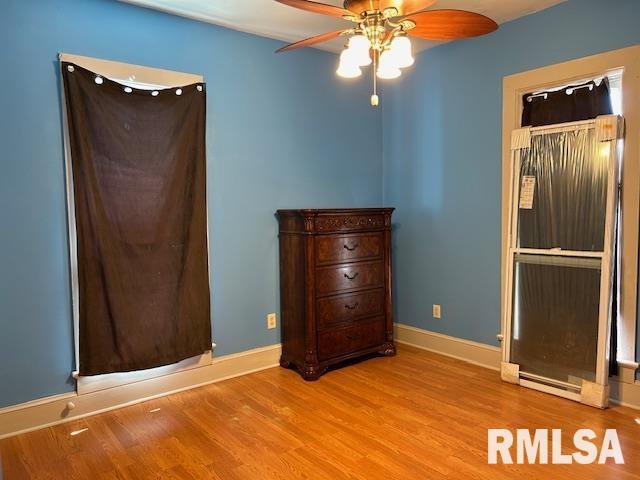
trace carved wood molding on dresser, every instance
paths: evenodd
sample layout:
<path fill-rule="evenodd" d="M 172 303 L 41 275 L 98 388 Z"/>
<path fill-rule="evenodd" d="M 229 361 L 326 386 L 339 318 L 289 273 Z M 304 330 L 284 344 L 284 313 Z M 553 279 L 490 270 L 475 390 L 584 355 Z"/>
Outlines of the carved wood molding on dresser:
<path fill-rule="evenodd" d="M 280 362 L 283 367 L 294 366 L 306 380 L 317 380 L 330 365 L 352 358 L 376 352 L 386 356 L 394 355 L 391 279 L 391 222 L 392 208 L 371 208 L 367 209 L 305 209 L 276 211 L 279 222 L 282 358 Z"/>

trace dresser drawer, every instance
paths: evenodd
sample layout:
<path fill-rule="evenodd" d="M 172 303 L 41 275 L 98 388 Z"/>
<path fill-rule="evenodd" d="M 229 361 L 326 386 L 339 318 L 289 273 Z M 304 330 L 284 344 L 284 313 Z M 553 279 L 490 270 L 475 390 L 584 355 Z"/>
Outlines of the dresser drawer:
<path fill-rule="evenodd" d="M 360 293 L 348 294 L 322 298 L 317 301 L 317 321 L 319 330 L 341 323 L 351 322 L 359 318 L 370 317 L 376 315 L 383 315 L 384 311 L 384 290 L 378 289 L 379 290 L 368 291 Z"/>
<path fill-rule="evenodd" d="M 369 214 L 358 214 L 336 215 L 323 215 L 316 217 L 315 224 L 316 231 L 320 233 L 331 232 L 357 231 L 377 229 L 382 229 L 385 225 L 385 214 L 375 213 Z"/>
<path fill-rule="evenodd" d="M 384 280 L 384 271 L 382 262 L 365 262 L 361 263 L 345 264 L 331 267 L 324 267 L 316 269 L 316 287 L 318 296 L 345 291 L 383 286 Z"/>
<path fill-rule="evenodd" d="M 384 317 L 379 317 L 370 321 L 359 323 L 345 327 L 322 331 L 318 333 L 318 356 L 320 360 L 323 360 L 348 354 L 379 345 L 384 344 Z"/>
<path fill-rule="evenodd" d="M 316 241 L 316 260 L 318 264 L 323 264 L 345 262 L 364 259 L 381 258 L 383 251 L 383 236 L 381 232 L 376 233 L 334 236 L 319 236 Z"/>

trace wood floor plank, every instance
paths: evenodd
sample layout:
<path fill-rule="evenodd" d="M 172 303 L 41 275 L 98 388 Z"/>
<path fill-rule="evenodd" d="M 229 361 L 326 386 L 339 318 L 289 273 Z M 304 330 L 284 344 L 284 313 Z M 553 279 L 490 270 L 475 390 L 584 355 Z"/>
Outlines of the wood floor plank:
<path fill-rule="evenodd" d="M 377 357 L 329 372 L 317 382 L 305 382 L 293 371 L 275 368 L 0 441 L 6 479 L 186 479 L 250 480 L 271 479 L 331 480 L 424 479 L 444 480 L 453 479 L 502 480 L 513 479 L 609 479 L 640 480 L 640 412 L 618 406 L 602 411 L 560 398 L 501 382 L 498 373 L 436 354 L 402 346 L 396 358 Z M 608 427 L 617 429 L 626 463 L 622 465 L 487 465 L 487 428 L 561 428 L 564 432 L 563 453 L 571 453 L 570 437 L 578 428 L 592 428 L 600 439 Z M 86 430 L 72 437 L 71 431 Z"/>

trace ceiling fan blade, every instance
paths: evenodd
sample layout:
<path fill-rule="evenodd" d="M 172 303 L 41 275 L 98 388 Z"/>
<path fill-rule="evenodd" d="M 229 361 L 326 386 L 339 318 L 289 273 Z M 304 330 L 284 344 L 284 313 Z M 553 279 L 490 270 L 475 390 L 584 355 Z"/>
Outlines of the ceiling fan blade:
<path fill-rule="evenodd" d="M 399 2 L 403 4 L 402 5 L 400 15 L 408 15 L 419 12 L 431 6 L 436 3 L 436 0 L 406 0 Z"/>
<path fill-rule="evenodd" d="M 319 43 L 330 40 L 337 37 L 341 35 L 345 30 L 335 31 L 326 33 L 312 37 L 304 39 L 294 43 L 285 46 L 275 51 L 275 53 L 279 53 L 287 51 L 310 46 Z"/>
<path fill-rule="evenodd" d="M 349 16 L 353 13 L 343 8 L 308 0 L 275 0 L 278 2 L 293 7 L 307 11 L 337 17 Z"/>
<path fill-rule="evenodd" d="M 406 32 L 410 35 L 430 40 L 452 40 L 473 37 L 483 35 L 495 31 L 498 27 L 497 23 L 488 17 L 476 13 L 460 10 L 445 9 L 420 12 L 405 19 L 415 21 L 416 27 Z"/>
<path fill-rule="evenodd" d="M 407 15 L 415 13 L 425 9 L 433 5 L 437 0 L 345 0 L 345 8 L 354 13 L 359 14 L 365 11 L 374 10 L 378 10 L 383 11 L 388 8 L 396 8 L 398 15 Z"/>

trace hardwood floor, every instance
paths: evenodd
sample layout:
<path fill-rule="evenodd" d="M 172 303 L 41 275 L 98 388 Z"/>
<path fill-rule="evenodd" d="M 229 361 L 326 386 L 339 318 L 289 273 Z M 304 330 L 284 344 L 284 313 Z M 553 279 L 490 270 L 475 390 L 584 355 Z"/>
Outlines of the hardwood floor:
<path fill-rule="evenodd" d="M 401 346 L 397 357 L 371 359 L 326 374 L 318 382 L 306 383 L 293 371 L 276 368 L 0 441 L 6 480 L 27 479 L 138 479 L 155 478 L 178 479 L 376 479 L 640 479 L 640 411 L 619 407 L 603 411 L 499 381 L 498 373 L 431 353 Z M 487 465 L 487 432 L 487 428 L 562 428 L 564 433 L 563 452 L 573 452 L 572 435 L 579 428 L 592 428 L 601 441 L 605 428 L 616 428 L 627 464 L 583 465 Z M 72 437 L 70 432 L 89 429 Z"/>

